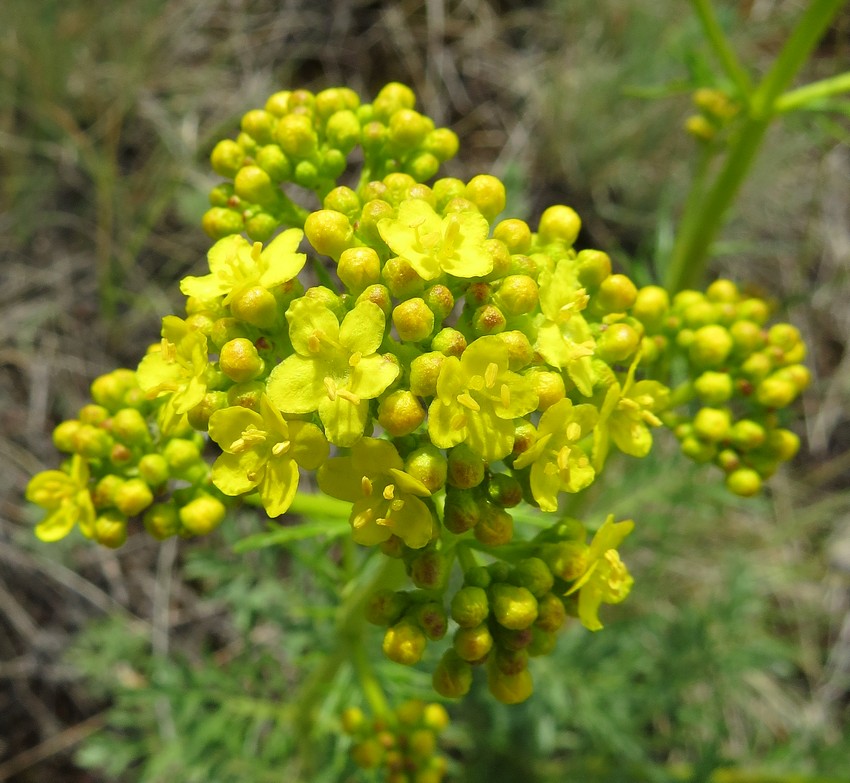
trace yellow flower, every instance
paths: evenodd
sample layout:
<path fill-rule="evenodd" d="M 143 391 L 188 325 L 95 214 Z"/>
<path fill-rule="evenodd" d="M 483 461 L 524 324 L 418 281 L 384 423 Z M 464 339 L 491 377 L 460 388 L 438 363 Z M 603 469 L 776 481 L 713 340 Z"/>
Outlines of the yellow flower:
<path fill-rule="evenodd" d="M 407 199 L 400 204 L 396 218 L 384 218 L 378 221 L 378 229 L 381 236 L 391 250 L 406 261 L 424 280 L 431 280 L 445 273 L 464 278 L 484 276 L 493 270 L 493 258 L 484 244 L 488 237 L 489 223 L 478 211 L 455 212 L 442 217 L 426 202 L 420 199 Z"/>
<path fill-rule="evenodd" d="M 79 524 L 81 532 L 88 537 L 92 537 L 94 530 L 95 513 L 88 485 L 90 475 L 87 461 L 77 453 L 71 460 L 69 472 L 54 470 L 44 471 L 35 475 L 28 484 L 25 498 L 50 512 L 35 528 L 35 535 L 44 542 L 52 542 L 62 539 L 70 533 L 75 524 Z"/>
<path fill-rule="evenodd" d="M 630 520 L 614 523 L 611 514 L 594 536 L 583 558 L 583 570 L 566 594 L 566 596 L 579 591 L 578 604 L 579 619 L 588 630 L 596 631 L 603 627 L 598 617 L 598 610 L 601 603 L 615 604 L 621 602 L 628 596 L 634 581 L 626 566 L 621 560 L 616 548 L 634 528 L 634 522 Z"/>
<path fill-rule="evenodd" d="M 394 446 L 387 441 L 371 438 L 363 438 L 352 446 L 350 456 L 331 458 L 318 469 L 317 478 L 320 489 L 327 494 L 354 503 L 350 519 L 354 541 L 367 546 L 378 544 L 396 534 L 409 548 L 422 548 L 429 543 L 434 534 L 434 519 L 431 509 L 420 499 L 431 494 L 425 485 L 404 471 L 404 463 Z"/>

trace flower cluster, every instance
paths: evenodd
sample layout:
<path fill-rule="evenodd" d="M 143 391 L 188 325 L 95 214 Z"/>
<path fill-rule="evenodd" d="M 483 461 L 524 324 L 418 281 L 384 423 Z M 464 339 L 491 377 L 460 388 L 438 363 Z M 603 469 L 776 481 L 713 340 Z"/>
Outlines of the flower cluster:
<path fill-rule="evenodd" d="M 360 708 L 348 707 L 341 716 L 342 729 L 352 740 L 350 754 L 352 759 L 359 768 L 367 770 L 379 770 L 385 773 L 388 781 L 409 781 L 413 783 L 440 783 L 447 770 L 447 760 L 437 752 L 437 743 L 440 735 L 449 723 L 449 717 L 443 705 L 414 700 L 403 703 L 389 714 L 384 714 L 369 720 Z"/>
<path fill-rule="evenodd" d="M 809 381 L 800 334 L 789 324 L 769 325 L 764 301 L 743 295 L 729 280 L 672 297 L 656 285 L 639 288 L 600 250 L 574 248 L 582 222 L 570 206 L 550 206 L 535 226 L 504 215 L 507 193 L 496 176 L 434 179 L 440 163 L 456 153 L 457 139 L 417 111 L 410 88 L 391 83 L 368 105 L 348 89 L 282 92 L 244 116 L 239 137 L 218 143 L 211 156 L 214 170 L 230 180 L 214 188 L 204 226 L 214 239 L 205 268 L 182 280 L 186 314 L 163 318 L 161 342 L 151 347 L 135 371 L 121 370 L 94 381 L 93 403 L 55 430 L 56 445 L 71 456 L 62 468 L 33 477 L 26 496 L 48 512 L 35 531 L 45 541 L 60 539 L 76 524 L 85 536 L 114 547 L 124 541 L 129 518 L 138 517 L 155 537 L 209 533 L 238 498 L 249 498 L 273 518 L 288 512 L 305 473 L 313 473 L 320 492 L 351 504 L 351 538 L 374 554 L 403 562 L 413 589 L 381 589 L 368 601 L 367 618 L 385 629 L 383 649 L 389 659 L 408 666 L 419 663 L 429 642 L 447 641 L 432 680 L 444 697 L 462 696 L 481 666 L 494 697 L 509 704 L 525 700 L 533 689 L 528 659 L 552 650 L 558 630 L 572 617 L 592 631 L 601 629 L 600 605 L 620 603 L 633 581 L 617 550 L 634 523 L 607 519 L 589 540 L 584 524 L 560 516 L 565 499 L 593 485 L 613 451 L 644 458 L 660 425 L 674 429 L 687 455 L 722 466 L 731 490 L 747 496 L 798 448 L 796 436 L 779 425 L 779 410 L 790 405 Z M 531 537 L 513 518 L 520 505 L 539 510 L 545 530 Z M 351 159 L 363 161 L 359 183 L 339 184 Z M 295 203 L 306 187 L 319 200 L 311 208 Z"/>

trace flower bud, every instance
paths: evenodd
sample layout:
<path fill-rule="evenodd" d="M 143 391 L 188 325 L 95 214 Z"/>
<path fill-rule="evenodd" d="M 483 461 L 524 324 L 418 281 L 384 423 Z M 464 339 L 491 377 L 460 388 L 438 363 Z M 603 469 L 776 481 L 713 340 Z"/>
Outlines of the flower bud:
<path fill-rule="evenodd" d="M 369 286 L 360 293 L 357 298 L 355 304 L 358 304 L 365 301 L 369 301 L 380 307 L 385 316 L 388 316 L 391 310 L 392 302 L 390 292 L 385 285 L 378 284 L 374 284 Z"/>
<path fill-rule="evenodd" d="M 505 674 L 500 671 L 497 665 L 493 663 L 487 667 L 488 680 L 488 687 L 492 695 L 499 701 L 505 704 L 518 704 L 528 699 L 533 692 L 533 683 L 531 675 L 527 668 L 515 674 Z"/>
<path fill-rule="evenodd" d="M 795 456 L 799 449 L 800 445 L 800 438 L 794 433 L 786 429 L 775 429 L 768 432 L 766 446 L 771 455 L 780 461 L 789 461 Z"/>
<path fill-rule="evenodd" d="M 236 195 L 250 203 L 264 205 L 273 205 L 279 199 L 279 191 L 272 181 L 268 173 L 256 165 L 249 165 L 241 168 L 234 177 L 234 188 Z"/>
<path fill-rule="evenodd" d="M 631 310 L 631 315 L 642 323 L 648 331 L 655 332 L 660 329 L 670 308 L 670 301 L 668 292 L 660 286 L 648 285 L 638 290 L 635 301 Z"/>
<path fill-rule="evenodd" d="M 608 363 L 622 362 L 632 356 L 640 345 L 642 335 L 632 326 L 625 322 L 619 322 L 608 325 L 601 333 L 596 344 L 596 354 L 604 361 Z"/>
<path fill-rule="evenodd" d="M 188 411 L 187 416 L 188 421 L 191 427 L 197 431 L 204 432 L 208 430 L 210 416 L 215 412 L 228 406 L 228 393 L 221 391 L 208 391 L 198 404 Z"/>
<path fill-rule="evenodd" d="M 425 650 L 427 643 L 427 639 L 423 631 L 412 620 L 404 619 L 387 629 L 383 640 L 382 649 L 387 658 L 399 664 L 411 666 L 419 662 Z"/>
<path fill-rule="evenodd" d="M 434 326 L 434 315 L 422 298 L 413 298 L 402 302 L 393 309 L 392 320 L 400 339 L 407 342 L 419 342 L 428 338 L 432 333 Z"/>
<path fill-rule="evenodd" d="M 557 634 L 553 631 L 548 631 L 536 625 L 530 630 L 532 631 L 531 640 L 526 649 L 530 657 L 538 657 L 550 654 L 553 652 L 557 643 Z"/>
<path fill-rule="evenodd" d="M 191 535 L 204 535 L 209 533 L 221 524 L 226 514 L 226 510 L 223 504 L 215 498 L 205 493 L 198 493 L 195 498 L 179 510 L 179 518 L 184 531 Z"/>
<path fill-rule="evenodd" d="M 462 628 L 474 628 L 485 622 L 489 614 L 489 606 L 486 591 L 479 587 L 467 585 L 461 588 L 452 598 L 450 609 L 451 618 Z"/>
<path fill-rule="evenodd" d="M 143 517 L 143 523 L 148 533 L 154 538 L 161 541 L 177 534 L 180 528 L 180 522 L 178 512 L 173 502 L 155 504 L 149 507 Z"/>
<path fill-rule="evenodd" d="M 730 399 L 734 390 L 733 380 L 727 373 L 712 371 L 706 371 L 696 378 L 694 382 L 694 389 L 704 404 L 712 406 L 722 405 Z"/>
<path fill-rule="evenodd" d="M 448 453 L 447 482 L 450 486 L 460 489 L 468 489 L 478 486 L 484 479 L 486 464 L 482 457 L 475 453 L 466 444 L 462 443 L 451 449 Z"/>
<path fill-rule="evenodd" d="M 425 485 L 433 494 L 443 488 L 446 482 L 448 461 L 442 451 L 429 444 L 416 449 L 405 458 L 404 471 Z"/>
<path fill-rule="evenodd" d="M 497 334 L 504 331 L 506 327 L 506 318 L 500 309 L 492 304 L 486 304 L 476 309 L 472 318 L 472 329 L 476 336 L 480 336 L 493 334 Z"/>
<path fill-rule="evenodd" d="M 541 547 L 540 555 L 553 574 L 565 581 L 573 581 L 584 573 L 588 548 L 583 542 L 575 541 L 563 541 L 558 543 L 546 544 Z"/>
<path fill-rule="evenodd" d="M 469 692 L 472 682 L 472 670 L 470 664 L 461 658 L 451 647 L 443 655 L 435 668 L 432 677 L 432 682 L 435 692 L 446 698 L 458 698 L 465 695 Z"/>
<path fill-rule="evenodd" d="M 421 425 L 425 418 L 425 410 L 417 397 L 407 390 L 400 389 L 394 392 L 380 401 L 378 408 L 378 422 L 391 437 L 400 437 L 412 433 Z"/>
<path fill-rule="evenodd" d="M 798 395 L 798 389 L 792 381 L 778 373 L 774 373 L 757 384 L 755 396 L 758 402 L 765 407 L 777 409 L 784 408 L 791 404 Z"/>
<path fill-rule="evenodd" d="M 93 538 L 100 544 L 109 548 L 115 549 L 121 546 L 126 542 L 127 536 L 127 522 L 125 517 L 117 511 L 109 509 L 105 511 L 96 518 L 94 524 L 94 533 Z"/>
<path fill-rule="evenodd" d="M 606 252 L 593 249 L 586 249 L 579 252 L 575 261 L 577 269 L 578 282 L 591 293 L 596 291 L 605 279 L 611 275 L 612 269 L 611 259 Z"/>
<path fill-rule="evenodd" d="M 151 487 L 159 487 L 165 483 L 169 477 L 169 470 L 168 463 L 162 455 L 157 453 L 146 454 L 139 460 L 138 465 L 139 476 L 145 484 Z"/>
<path fill-rule="evenodd" d="M 727 329 L 719 325 L 710 324 L 699 328 L 694 333 L 693 339 L 688 348 L 689 358 L 694 365 L 701 368 L 715 368 L 720 366 L 724 363 L 731 352 L 734 344 L 731 335 Z"/>
<path fill-rule="evenodd" d="M 534 279 L 526 275 L 509 275 L 503 278 L 494 297 L 494 302 L 507 317 L 522 315 L 531 312 L 538 306 L 539 296 L 538 286 Z"/>
<path fill-rule="evenodd" d="M 244 228 L 244 219 L 240 211 L 222 207 L 212 207 L 203 214 L 202 221 L 202 227 L 206 234 L 214 240 L 220 239 L 235 234 L 239 234 Z"/>
<path fill-rule="evenodd" d="M 444 637 L 447 631 L 448 625 L 448 618 L 445 609 L 442 604 L 435 601 L 429 601 L 419 606 L 415 613 L 415 619 L 430 640 L 438 641 Z"/>
<path fill-rule="evenodd" d="M 410 598 L 408 593 L 386 589 L 379 589 L 368 600 L 365 607 L 364 614 L 367 621 L 373 624 L 381 626 L 389 626 L 397 622 L 402 616 L 410 604 Z"/>
<path fill-rule="evenodd" d="M 218 142 L 211 153 L 210 160 L 213 170 L 221 176 L 228 179 L 233 178 L 242 166 L 245 158 L 245 154 L 242 148 L 234 140 L 226 139 Z"/>
<path fill-rule="evenodd" d="M 254 344 L 246 338 L 237 338 L 227 342 L 221 347 L 219 357 L 219 365 L 222 372 L 235 382 L 240 383 L 252 380 L 264 372 L 265 364 L 260 357 Z"/>
<path fill-rule="evenodd" d="M 627 311 L 635 303 L 637 296 L 637 289 L 634 284 L 627 276 L 620 274 L 611 274 L 601 282 L 597 291 L 593 296 L 594 309 L 601 314 L 619 313 Z"/>
<path fill-rule="evenodd" d="M 352 759 L 357 766 L 364 770 L 375 769 L 380 766 L 384 759 L 385 753 L 384 749 L 376 738 L 369 737 L 353 745 L 350 752 Z"/>
<path fill-rule="evenodd" d="M 464 586 L 470 586 L 479 587 L 486 590 L 493 581 L 490 568 L 483 566 L 474 566 L 464 571 Z"/>
<path fill-rule="evenodd" d="M 201 459 L 200 451 L 197 444 L 190 440 L 179 438 L 169 440 L 161 452 L 168 463 L 171 474 L 178 477 L 183 477 L 187 471 L 196 465 Z"/>
<path fill-rule="evenodd" d="M 463 196 L 474 204 L 486 219 L 491 222 L 505 209 L 506 201 L 506 193 L 504 184 L 497 178 L 490 175 L 482 174 L 472 178 L 466 185 Z"/>
<path fill-rule="evenodd" d="M 354 706 L 345 708 L 340 717 L 341 727 L 345 733 L 352 736 L 362 731 L 367 725 L 366 716 L 360 708 Z"/>
<path fill-rule="evenodd" d="M 532 234 L 529 226 L 525 221 L 517 219 L 507 219 L 499 222 L 493 229 L 493 237 L 504 242 L 511 254 L 524 254 L 529 252 L 532 244 Z"/>
<path fill-rule="evenodd" d="M 107 474 L 98 481 L 92 493 L 92 501 L 96 509 L 107 508 L 114 505 L 114 499 L 116 491 L 124 484 L 124 479 L 117 475 L 113 474 Z"/>
<path fill-rule="evenodd" d="M 434 182 L 432 188 L 434 200 L 434 208 L 439 213 L 444 213 L 447 205 L 455 199 L 463 196 L 466 186 L 462 180 L 455 178 L 445 177 L 439 179 Z"/>
<path fill-rule="evenodd" d="M 60 423 L 53 431 L 52 438 L 54 446 L 60 451 L 70 453 L 75 452 L 75 443 L 76 433 L 82 425 L 78 420 L 67 420 Z"/>
<path fill-rule="evenodd" d="M 548 632 L 556 632 L 562 627 L 566 620 L 566 612 L 563 601 L 558 596 L 551 592 L 547 592 L 538 598 L 538 614 L 535 624 L 536 627 Z"/>
<path fill-rule="evenodd" d="M 114 491 L 113 502 L 120 512 L 126 516 L 134 516 L 145 510 L 153 501 L 153 495 L 147 484 L 141 478 L 131 478 L 124 482 Z"/>
<path fill-rule="evenodd" d="M 716 443 L 728 437 L 731 423 L 729 411 L 724 409 L 705 407 L 699 410 L 693 420 L 694 433 L 700 438 L 705 441 Z"/>
<path fill-rule="evenodd" d="M 417 357 L 410 363 L 410 391 L 415 395 L 421 397 L 433 397 L 436 392 L 436 385 L 439 374 L 446 357 L 437 351 L 431 351 Z"/>
<path fill-rule="evenodd" d="M 741 363 L 740 368 L 741 374 L 751 382 L 756 383 L 766 378 L 773 368 L 773 362 L 769 355 L 763 351 L 756 351 L 748 356 L 745 361 Z"/>
<path fill-rule="evenodd" d="M 399 257 L 392 257 L 384 265 L 381 271 L 381 277 L 394 297 L 405 300 L 423 293 L 425 282 L 407 260 Z"/>
<path fill-rule="evenodd" d="M 455 329 L 447 327 L 439 331 L 433 338 L 430 346 L 432 351 L 436 351 L 446 356 L 455 356 L 459 358 L 465 350 L 467 346 L 467 342 L 466 338 L 462 333 Z"/>
<path fill-rule="evenodd" d="M 489 499 L 495 504 L 503 508 L 512 508 L 520 504 L 523 498 L 523 492 L 521 484 L 514 476 L 502 473 L 497 473 L 490 476 L 487 486 L 487 491 Z"/>
<path fill-rule="evenodd" d="M 509 630 L 522 630 L 533 624 L 537 617 L 538 611 L 538 604 L 532 593 L 527 588 L 504 583 L 492 584 L 489 590 L 490 610 L 498 623 Z"/>
<path fill-rule="evenodd" d="M 435 155 L 429 152 L 422 152 L 405 161 L 404 168 L 405 172 L 409 174 L 419 181 L 425 181 L 430 179 L 436 175 L 439 169 L 440 161 Z"/>
<path fill-rule="evenodd" d="M 529 557 L 519 561 L 516 566 L 511 580 L 513 583 L 526 589 L 536 598 L 540 598 L 552 589 L 554 582 L 553 574 L 544 561 L 538 557 Z"/>
<path fill-rule="evenodd" d="M 392 218 L 394 214 L 393 208 L 387 201 L 380 198 L 374 198 L 366 201 L 362 209 L 357 230 L 360 237 L 368 244 L 377 247 L 385 247 L 377 227 L 378 222 L 384 218 Z"/>
<path fill-rule="evenodd" d="M 463 660 L 471 663 L 479 661 L 487 655 L 493 647 L 494 641 L 489 629 L 485 622 L 473 627 L 461 627 L 456 630 L 452 642 L 454 651 Z"/>
<path fill-rule="evenodd" d="M 581 220 L 577 213 L 570 207 L 563 205 L 554 205 L 546 209 L 541 216 L 537 231 L 541 241 L 546 244 L 558 241 L 569 247 L 575 243 L 581 227 Z"/>
<path fill-rule="evenodd" d="M 762 445 L 766 438 L 765 429 L 761 425 L 754 421 L 747 419 L 741 419 L 733 424 L 729 431 L 728 438 L 736 449 L 743 452 L 750 451 Z"/>
<path fill-rule="evenodd" d="M 438 590 L 442 588 L 450 572 L 449 563 L 444 555 L 435 551 L 425 551 L 414 558 L 410 564 L 410 578 L 416 587 L 426 590 Z"/>
<path fill-rule="evenodd" d="M 337 259 L 341 257 L 342 252 L 351 246 L 353 241 L 353 230 L 348 218 L 342 213 L 327 209 L 322 209 L 311 213 L 307 218 L 304 225 L 304 231 L 308 240 L 318 253 Z"/>
<path fill-rule="evenodd" d="M 739 468 L 728 475 L 726 479 L 726 487 L 734 494 L 745 497 L 749 497 L 758 494 L 761 488 L 761 478 L 755 470 L 748 468 Z"/>
<path fill-rule="evenodd" d="M 261 329 L 271 329 L 278 321 L 278 309 L 276 297 L 267 288 L 257 285 L 242 290 L 230 301 L 230 308 L 234 317 Z"/>
<path fill-rule="evenodd" d="M 706 463 L 714 459 L 717 453 L 717 446 L 712 442 L 707 442 L 692 435 L 684 438 L 681 442 L 681 449 L 683 454 L 697 463 Z"/>
<path fill-rule="evenodd" d="M 73 451 L 88 459 L 95 459 L 106 457 L 112 449 L 113 440 L 105 430 L 95 426 L 81 423 L 79 427 L 75 429 L 73 436 Z"/>
<path fill-rule="evenodd" d="M 473 528 L 479 521 L 481 512 L 479 504 L 472 492 L 461 490 L 455 490 L 449 489 L 446 494 L 443 523 L 446 529 L 455 534 L 460 535 Z"/>
<path fill-rule="evenodd" d="M 507 511 L 488 501 L 481 501 L 481 515 L 478 523 L 474 529 L 475 538 L 481 543 L 491 547 L 497 547 L 509 543 L 513 536 L 513 518 Z"/>
<path fill-rule="evenodd" d="M 374 249 L 370 247 L 351 247 L 346 249 L 341 253 L 337 268 L 337 274 L 345 286 L 354 294 L 358 294 L 371 285 L 378 283 L 381 279 L 381 272 L 380 259 Z"/>
<path fill-rule="evenodd" d="M 310 157 L 317 149 L 318 140 L 309 116 L 302 114 L 289 114 L 280 118 L 274 130 L 274 138 L 287 156 L 302 159 Z"/>
<path fill-rule="evenodd" d="M 424 300 L 428 307 L 434 314 L 436 321 L 441 322 L 451 314 L 455 305 L 454 297 L 449 289 L 445 285 L 437 284 L 428 288 L 424 294 Z"/>

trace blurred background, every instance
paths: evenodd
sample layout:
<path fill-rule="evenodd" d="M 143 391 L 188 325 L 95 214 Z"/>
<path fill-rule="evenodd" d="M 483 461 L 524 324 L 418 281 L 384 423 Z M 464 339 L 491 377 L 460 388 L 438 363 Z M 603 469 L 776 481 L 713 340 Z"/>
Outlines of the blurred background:
<path fill-rule="evenodd" d="M 209 0 L 136 0 L 5 0 L 0 8 L 0 566 L 0 782 L 299 780 L 287 740 L 276 731 L 276 711 L 322 628 L 293 567 L 272 553 L 233 554 L 227 546 L 250 520 L 209 540 L 160 546 L 140 533 L 116 553 L 83 545 L 78 538 L 45 547 L 31 533 L 37 514 L 21 498 L 30 475 L 57 464 L 51 428 L 85 404 L 91 379 L 117 366 L 135 366 L 148 343 L 158 340 L 161 316 L 179 309 L 178 279 L 201 269 L 209 243 L 199 226 L 214 178 L 206 160 L 217 139 L 235 134 L 240 116 L 279 89 L 349 85 L 368 100 L 390 79 L 412 85 L 425 112 L 459 133 L 462 152 L 445 173 L 463 178 L 490 171 L 508 182 L 511 215 L 532 221 L 551 203 L 569 203 L 584 219 L 579 246 L 606 249 L 620 270 L 647 284 L 671 242 L 697 144 L 683 130 L 695 87 L 723 85 L 689 4 L 670 0 L 501 0 Z M 795 114 L 775 125 L 717 246 L 710 270 L 766 295 L 805 335 L 814 380 L 801 405 L 802 452 L 760 498 L 746 501 L 727 495 L 716 472 L 691 465 L 661 436 L 657 457 L 616 467 L 596 513 L 635 517 L 638 529 L 622 552 L 637 580 L 629 601 L 609 612 L 604 633 L 566 632 L 556 654 L 533 668 L 539 692 L 521 708 L 503 708 L 481 693 L 456 708 L 448 745 L 455 781 L 847 781 L 850 767 L 850 358 L 850 109 L 839 112 Z M 805 5 L 799 0 L 717 1 L 717 11 L 742 60 L 756 76 L 767 68 Z M 850 67 L 850 12 L 844 12 L 820 45 L 803 78 L 823 78 Z M 242 719 L 259 728 L 245 759 L 223 739 Z M 339 746 L 330 744 L 325 780 L 355 780 Z M 419 682 L 390 674 L 415 693 Z"/>

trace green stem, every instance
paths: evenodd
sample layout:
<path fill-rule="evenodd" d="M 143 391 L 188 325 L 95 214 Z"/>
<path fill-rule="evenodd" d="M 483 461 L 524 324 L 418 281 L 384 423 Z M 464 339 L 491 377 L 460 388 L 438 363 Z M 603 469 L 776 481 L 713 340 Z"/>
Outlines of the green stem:
<path fill-rule="evenodd" d="M 354 662 L 359 684 L 374 716 L 380 716 L 389 715 L 391 711 L 384 693 L 375 675 L 374 670 L 367 656 L 365 647 L 361 640 L 357 640 L 353 647 Z"/>
<path fill-rule="evenodd" d="M 724 222 L 727 213 L 747 176 L 776 110 L 777 100 L 806 61 L 830 22 L 843 4 L 843 0 L 812 0 L 768 72 L 750 96 L 748 114 L 731 143 L 726 159 L 703 199 L 686 199 L 687 207 L 681 219 L 665 282 L 668 289 L 673 292 L 698 285 L 704 274 L 712 244 Z M 695 4 L 705 5 L 704 0 L 693 0 Z"/>
<path fill-rule="evenodd" d="M 807 107 L 820 100 L 844 93 L 850 92 L 850 71 L 836 76 L 814 82 L 797 89 L 787 92 L 778 98 L 773 107 L 777 113 L 785 113 Z"/>
<path fill-rule="evenodd" d="M 469 570 L 478 566 L 478 563 L 473 553 L 467 544 L 462 542 L 458 542 L 455 548 L 455 552 L 459 563 L 464 573 Z"/>
<path fill-rule="evenodd" d="M 347 519 L 351 513 L 351 503 L 336 499 L 320 493 L 302 492 L 298 491 L 289 508 L 289 512 L 303 516 L 323 516 L 335 518 Z"/>
<path fill-rule="evenodd" d="M 360 646 L 366 623 L 364 613 L 365 603 L 376 590 L 387 587 L 393 589 L 404 583 L 405 573 L 401 561 L 380 556 L 376 568 L 365 568 L 360 580 L 348 583 L 350 589 L 336 612 L 336 644 L 323 658 L 321 663 L 310 675 L 302 687 L 295 701 L 294 727 L 297 732 L 302 759 L 308 771 L 313 766 L 312 749 L 312 735 L 316 712 L 330 684 L 345 663 L 351 662 L 353 649 Z"/>
<path fill-rule="evenodd" d="M 747 96 L 751 91 L 751 83 L 749 75 L 740 63 L 723 31 L 715 13 L 711 0 L 691 0 L 692 5 L 704 29 L 706 37 L 713 48 L 721 64 L 729 77 L 735 84 L 742 95 Z"/>

